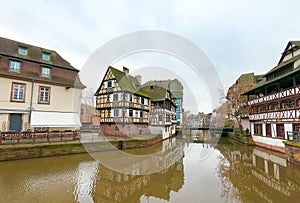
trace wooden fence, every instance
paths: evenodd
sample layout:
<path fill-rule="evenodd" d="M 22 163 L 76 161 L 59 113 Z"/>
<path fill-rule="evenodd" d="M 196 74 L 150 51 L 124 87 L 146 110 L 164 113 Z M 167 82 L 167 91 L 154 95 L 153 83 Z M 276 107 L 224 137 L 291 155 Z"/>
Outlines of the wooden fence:
<path fill-rule="evenodd" d="M 11 144 L 18 143 L 27 143 L 48 142 L 59 142 L 68 141 L 79 140 L 80 136 L 80 132 L 78 131 L 73 131 L 69 130 L 71 131 L 58 131 L 38 132 L 29 132 L 27 131 L 18 133 L 12 132 L 0 132 L 0 144 L 13 143 Z"/>

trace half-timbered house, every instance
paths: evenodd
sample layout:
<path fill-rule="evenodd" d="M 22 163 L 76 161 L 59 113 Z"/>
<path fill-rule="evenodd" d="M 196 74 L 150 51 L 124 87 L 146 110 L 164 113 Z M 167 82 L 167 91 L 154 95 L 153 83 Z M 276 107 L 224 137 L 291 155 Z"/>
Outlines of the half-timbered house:
<path fill-rule="evenodd" d="M 150 123 L 151 133 L 154 134 L 162 134 L 163 138 L 164 139 L 165 139 L 175 134 L 177 121 L 176 120 L 176 105 L 175 101 L 172 98 L 170 90 L 167 89 L 158 85 L 147 85 L 142 88 L 142 89 L 150 95 L 151 99 Z"/>
<path fill-rule="evenodd" d="M 248 95 L 248 104 L 250 107 L 249 119 L 250 121 L 252 138 L 256 144 L 284 152 L 284 145 L 282 141 L 289 139 L 299 139 L 298 135 L 300 127 L 300 41 L 289 41 L 277 65 L 264 75 L 264 80 L 255 87 L 243 94 Z"/>
<path fill-rule="evenodd" d="M 123 72 L 110 66 L 107 70 L 100 86 L 95 94 L 96 98 L 96 109 L 99 111 L 101 132 L 106 135 L 127 136 L 133 136 L 150 133 L 149 126 L 149 114 L 151 101 L 148 94 L 140 89 L 141 86 L 140 81 L 140 76 L 132 77 L 134 76 L 129 75 L 129 69 L 123 67 Z"/>

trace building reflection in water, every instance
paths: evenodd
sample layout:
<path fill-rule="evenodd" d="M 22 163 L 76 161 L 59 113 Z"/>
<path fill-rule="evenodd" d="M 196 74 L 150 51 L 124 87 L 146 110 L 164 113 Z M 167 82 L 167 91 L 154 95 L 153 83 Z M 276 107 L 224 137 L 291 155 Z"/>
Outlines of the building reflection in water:
<path fill-rule="evenodd" d="M 169 167 L 160 172 L 144 175 L 130 175 L 116 172 L 105 167 L 101 166 L 99 169 L 99 173 L 93 193 L 97 195 L 93 196 L 95 202 L 140 202 L 140 198 L 154 197 L 166 200 L 170 200 L 170 191 L 178 192 L 184 183 L 183 151 L 183 145 L 176 145 L 175 137 L 172 139 L 162 142 L 160 147 L 162 156 L 147 160 L 142 163 L 143 167 L 150 167 L 164 161 Z"/>
<path fill-rule="evenodd" d="M 222 143 L 216 147 L 222 154 L 221 160 L 218 171 L 222 181 L 223 189 L 222 195 L 230 202 L 230 199 L 239 198 L 241 202 L 298 202 L 300 198 L 300 172 L 298 166 L 288 163 L 285 156 L 283 154 L 260 148 L 244 147 L 234 144 L 226 144 Z"/>

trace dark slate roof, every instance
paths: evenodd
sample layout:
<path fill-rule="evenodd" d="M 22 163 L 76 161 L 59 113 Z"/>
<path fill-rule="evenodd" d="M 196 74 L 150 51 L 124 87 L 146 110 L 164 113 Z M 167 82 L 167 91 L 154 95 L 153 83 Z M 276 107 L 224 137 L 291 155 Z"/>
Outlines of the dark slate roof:
<path fill-rule="evenodd" d="M 176 79 L 172 80 L 161 80 L 155 81 L 157 80 L 151 81 L 149 81 L 144 84 L 144 86 L 156 85 L 164 88 L 169 90 L 171 92 L 172 96 L 172 98 L 183 98 L 183 87 L 181 83 Z"/>
<path fill-rule="evenodd" d="M 51 66 L 55 66 L 75 71 L 79 72 L 79 70 L 73 67 L 69 62 L 64 59 L 55 51 L 35 46 L 5 38 L 1 37 L 0 38 L 0 55 L 4 55 L 21 59 L 26 60 L 37 62 L 42 64 L 46 64 Z M 18 47 L 23 47 L 27 48 L 28 52 L 29 53 L 25 56 L 18 53 Z M 42 54 L 43 52 L 48 53 L 51 55 L 50 60 L 48 61 L 42 59 Z"/>
<path fill-rule="evenodd" d="M 123 90 L 136 94 L 142 96 L 150 98 L 149 94 L 141 89 L 140 90 L 140 85 L 137 79 L 134 77 L 130 75 L 126 75 L 124 72 L 117 69 L 111 66 L 109 68 L 114 75 L 118 83 Z"/>
<path fill-rule="evenodd" d="M 266 78 L 265 78 L 254 87 L 251 89 L 241 94 L 244 95 L 249 95 L 255 93 L 256 91 L 257 90 L 275 82 L 281 81 L 285 79 L 286 79 L 287 76 L 290 76 L 295 74 L 299 74 L 300 72 L 300 67 L 299 67 L 295 69 L 294 70 L 289 72 L 285 74 L 268 81 L 266 81 Z"/>

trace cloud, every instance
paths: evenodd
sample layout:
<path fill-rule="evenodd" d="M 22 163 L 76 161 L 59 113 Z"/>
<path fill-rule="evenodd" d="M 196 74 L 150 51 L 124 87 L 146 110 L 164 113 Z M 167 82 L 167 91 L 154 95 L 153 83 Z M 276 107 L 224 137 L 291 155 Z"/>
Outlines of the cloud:
<path fill-rule="evenodd" d="M 116 0 L 106 1 L 89 0 L 65 1 L 52 1 L 42 0 L 20 1 L 2 1 L 0 9 L 0 36 L 55 50 L 75 66 L 80 69 L 88 58 L 95 50 L 106 42 L 124 34 L 136 31 L 153 29 L 171 32 L 181 35 L 192 41 L 206 53 L 215 66 L 222 78 L 224 86 L 228 87 L 243 73 L 247 72 L 264 73 L 275 66 L 288 40 L 298 40 L 300 35 L 300 28 L 297 23 L 300 16 L 298 9 L 300 2 L 296 1 L 269 1 L 247 0 L 243 1 L 235 0 L 220 1 L 216 0 L 205 1 L 185 0 L 187 1 L 173 0 L 161 1 L 157 0 L 147 1 L 120 1 Z"/>

